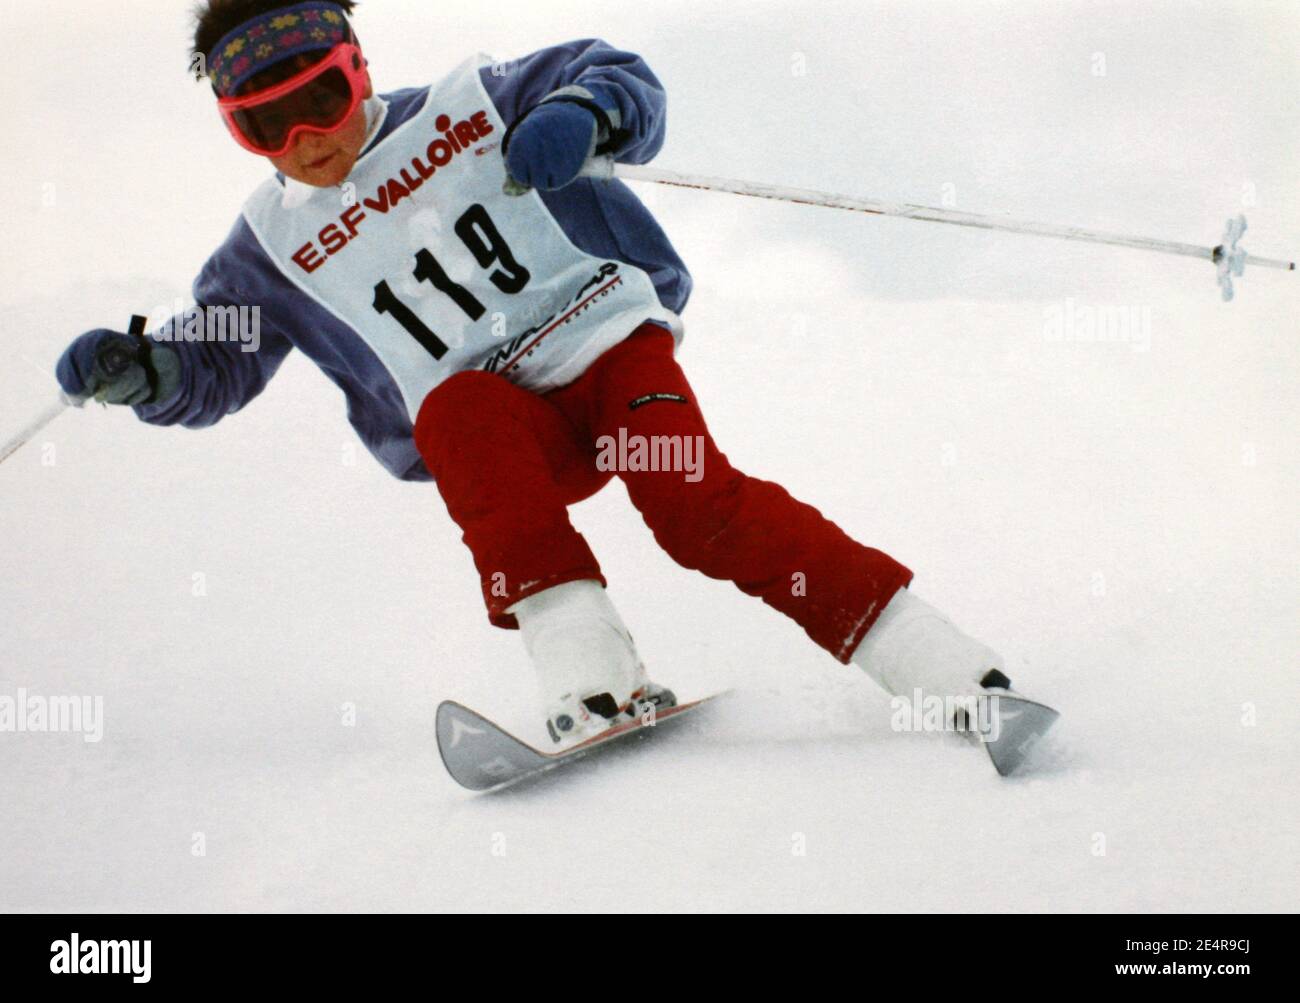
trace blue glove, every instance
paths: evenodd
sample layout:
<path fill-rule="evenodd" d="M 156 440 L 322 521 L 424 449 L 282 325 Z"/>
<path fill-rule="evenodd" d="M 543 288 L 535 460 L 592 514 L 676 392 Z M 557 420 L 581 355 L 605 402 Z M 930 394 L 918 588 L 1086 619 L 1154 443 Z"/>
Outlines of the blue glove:
<path fill-rule="evenodd" d="M 548 191 L 564 187 L 576 179 L 584 163 L 594 153 L 597 143 L 598 121 L 592 112 L 576 104 L 561 101 L 540 104 L 518 122 L 510 134 L 506 156 L 508 171 L 513 180 L 522 185 Z"/>
<path fill-rule="evenodd" d="M 80 336 L 64 352 L 56 365 L 56 376 L 61 387 L 68 396 L 113 404 L 136 405 L 167 401 L 180 385 L 180 359 L 172 349 L 144 338 L 98 328 Z"/>

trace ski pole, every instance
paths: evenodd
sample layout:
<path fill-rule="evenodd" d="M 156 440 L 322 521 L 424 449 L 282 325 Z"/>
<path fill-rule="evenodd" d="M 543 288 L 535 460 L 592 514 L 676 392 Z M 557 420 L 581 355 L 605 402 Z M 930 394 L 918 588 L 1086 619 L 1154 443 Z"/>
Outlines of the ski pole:
<path fill-rule="evenodd" d="M 1212 247 L 1091 230 L 1080 227 L 1015 220 L 968 212 L 840 195 L 825 192 L 722 178 L 684 174 L 645 166 L 614 163 L 613 158 L 603 157 L 587 162 L 581 175 L 604 180 L 615 178 L 727 193 L 774 200 L 997 231 L 1132 248 L 1208 260 L 1216 266 L 1217 277 L 1225 302 L 1233 299 L 1232 275 L 1242 276 L 1245 264 L 1294 271 L 1295 261 L 1266 258 L 1250 254 L 1236 245 L 1247 228 L 1244 215 L 1229 220 L 1222 243 Z"/>
<path fill-rule="evenodd" d="M 50 404 L 16 434 L 0 446 L 0 463 L 2 463 L 60 415 L 69 407 L 81 408 L 89 398 L 71 395 L 61 392 L 58 399 Z M 146 317 L 133 315 L 127 332 L 141 338 L 145 337 Z M 107 368 L 107 375 L 114 375 L 129 365 L 129 360 L 119 360 Z"/>
<path fill-rule="evenodd" d="M 35 436 L 70 406 L 80 406 L 69 395 L 61 394 L 59 399 L 50 404 L 25 427 L 2 445 L 0 445 L 0 463 L 2 463 L 23 445 Z"/>

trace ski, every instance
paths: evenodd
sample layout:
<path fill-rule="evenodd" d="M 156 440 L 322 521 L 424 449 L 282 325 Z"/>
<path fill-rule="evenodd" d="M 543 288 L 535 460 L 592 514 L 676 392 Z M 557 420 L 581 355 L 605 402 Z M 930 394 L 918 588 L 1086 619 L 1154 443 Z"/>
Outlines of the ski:
<path fill-rule="evenodd" d="M 659 711 L 652 722 L 638 718 L 614 726 L 568 749 L 547 752 L 523 741 L 483 715 L 455 701 L 444 701 L 437 710 L 436 733 L 440 755 L 450 776 L 463 787 L 478 792 L 497 790 L 534 778 L 598 752 L 618 746 L 628 747 L 631 735 L 643 739 L 673 725 L 676 720 L 724 695 L 720 693 Z M 998 693 L 993 703 L 996 725 L 978 737 L 998 774 L 1005 777 L 1022 770 L 1030 760 L 1033 748 L 1057 721 L 1060 714 L 1051 707 L 1013 694 Z"/>
<path fill-rule="evenodd" d="M 998 693 L 991 698 L 993 725 L 980 739 L 998 773 L 1005 777 L 1020 770 L 1030 759 L 1034 747 L 1059 718 L 1059 712 L 1043 704 L 1009 693 Z"/>
<path fill-rule="evenodd" d="M 631 736 L 643 739 L 666 728 L 671 729 L 677 721 L 723 695 L 718 693 L 702 699 L 660 710 L 650 718 L 639 718 L 618 724 L 567 749 L 551 752 L 540 750 L 516 737 L 476 711 L 454 701 L 444 701 L 437 709 L 436 734 L 440 754 L 447 771 L 458 784 L 473 791 L 497 790 L 534 778 L 597 752 L 607 751 L 611 746 L 625 745 Z"/>

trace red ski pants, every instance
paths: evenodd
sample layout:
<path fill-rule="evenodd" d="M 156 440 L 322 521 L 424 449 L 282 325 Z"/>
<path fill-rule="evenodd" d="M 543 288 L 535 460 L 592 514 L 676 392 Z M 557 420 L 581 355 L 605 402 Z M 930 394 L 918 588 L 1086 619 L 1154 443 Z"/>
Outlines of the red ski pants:
<path fill-rule="evenodd" d="M 649 323 L 603 354 L 577 381 L 542 396 L 520 388 L 497 374 L 463 371 L 437 386 L 423 402 L 414 431 L 415 441 L 474 559 L 492 624 L 504 627 L 518 626 L 506 610 L 521 599 L 555 585 L 585 578 L 606 583 L 594 554 L 569 520 L 567 506 L 594 495 L 617 474 L 660 546 L 680 565 L 728 581 L 790 617 L 818 644 L 844 663 L 891 597 L 911 580 L 911 572 L 883 553 L 857 543 L 814 508 L 795 499 L 780 486 L 735 470 L 710 438 L 699 404 L 674 356 L 672 335 Z M 693 457 L 689 470 L 629 469 L 655 463 L 632 458 L 637 442 L 657 444 L 664 459 Z M 694 456 L 684 450 L 687 440 L 703 449 Z"/>

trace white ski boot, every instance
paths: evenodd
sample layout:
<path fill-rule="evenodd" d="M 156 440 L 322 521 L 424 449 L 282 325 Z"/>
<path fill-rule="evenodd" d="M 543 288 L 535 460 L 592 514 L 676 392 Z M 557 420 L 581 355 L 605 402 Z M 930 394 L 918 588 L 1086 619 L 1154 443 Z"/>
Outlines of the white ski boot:
<path fill-rule="evenodd" d="M 903 588 L 890 601 L 850 658 L 892 695 L 910 700 L 913 708 L 912 722 L 921 721 L 923 728 L 957 732 L 983 745 L 999 773 L 1005 776 L 1025 766 L 1034 747 L 1060 716 L 1052 708 L 1024 698 L 1011 689 L 1001 656 L 963 633 L 938 611 Z"/>
<path fill-rule="evenodd" d="M 537 671 L 540 692 L 550 736 L 555 743 L 576 744 L 622 721 L 638 718 L 648 705 L 661 709 L 677 704 L 672 692 L 651 682 L 631 637 L 603 587 L 595 580 L 581 580 L 558 585 L 520 601 L 508 610 L 518 618 L 526 648 Z"/>
<path fill-rule="evenodd" d="M 851 661 L 861 667 L 890 694 L 910 699 L 936 697 L 946 700 L 982 696 L 988 687 L 1009 688 L 1009 681 L 1002 670 L 1004 662 L 994 651 L 963 633 L 941 613 L 903 588 L 889 602 L 851 657 Z"/>

